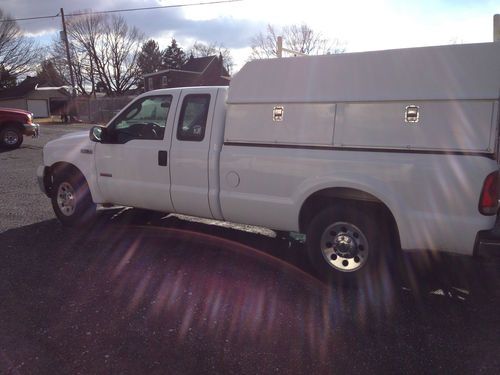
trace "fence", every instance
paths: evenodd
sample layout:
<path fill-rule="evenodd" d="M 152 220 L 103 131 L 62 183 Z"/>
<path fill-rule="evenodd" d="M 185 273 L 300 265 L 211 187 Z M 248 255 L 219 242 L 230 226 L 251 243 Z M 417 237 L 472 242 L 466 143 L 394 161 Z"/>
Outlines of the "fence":
<path fill-rule="evenodd" d="M 84 122 L 93 123 L 106 123 L 132 100 L 136 96 L 125 96 L 121 97 L 91 98 L 76 98 L 74 103 L 76 108 L 76 112 L 79 119 Z"/>

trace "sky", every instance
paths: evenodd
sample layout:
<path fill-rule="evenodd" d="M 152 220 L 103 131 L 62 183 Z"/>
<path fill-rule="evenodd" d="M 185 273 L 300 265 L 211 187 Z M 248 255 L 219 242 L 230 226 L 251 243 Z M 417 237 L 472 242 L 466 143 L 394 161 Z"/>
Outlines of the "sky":
<path fill-rule="evenodd" d="M 299 2 L 283 0 L 244 0 L 230 3 L 120 13 L 130 24 L 135 26 L 145 34 L 146 38 L 152 38 L 158 41 L 161 48 L 165 48 L 174 37 L 186 51 L 195 41 L 221 44 L 230 49 L 238 70 L 249 57 L 252 36 L 265 31 L 267 23 L 278 28 L 287 25 L 304 23 L 328 39 L 339 39 L 345 44 L 346 52 L 352 52 L 460 43 L 491 42 L 493 37 L 493 15 L 500 13 L 500 0 L 357 0 L 331 1 L 310 0 Z M 54 15 L 63 7 L 65 14 L 85 10 L 99 11 L 165 5 L 192 4 L 210 0 L 22 0 L 0 0 L 0 9 L 14 18 Z M 42 20 L 18 21 L 25 34 L 35 38 L 42 44 L 48 44 L 58 33 L 61 28 L 60 18 Z"/>

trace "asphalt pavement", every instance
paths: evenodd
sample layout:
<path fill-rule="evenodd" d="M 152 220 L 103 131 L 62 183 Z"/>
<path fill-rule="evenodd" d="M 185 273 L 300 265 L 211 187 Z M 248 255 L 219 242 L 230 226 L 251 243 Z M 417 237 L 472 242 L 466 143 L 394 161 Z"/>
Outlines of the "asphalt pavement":
<path fill-rule="evenodd" d="M 42 161 L 42 147 L 49 140 L 72 131 L 90 129 L 89 125 L 42 125 L 40 139 L 26 139 L 20 149 L 0 152 L 0 333 L 0 374 L 232 374 L 415 373 L 498 373 L 500 369 L 500 268 L 497 262 L 479 262 L 468 258 L 425 255 L 405 257 L 405 279 L 397 284 L 376 285 L 361 291 L 332 288 L 315 278 L 302 244 L 287 238 L 276 238 L 274 232 L 258 228 L 198 221 L 173 215 L 150 220 L 136 210 L 120 208 L 104 210 L 93 225 L 84 229 L 66 229 L 56 220 L 48 199 L 38 189 L 35 172 Z"/>

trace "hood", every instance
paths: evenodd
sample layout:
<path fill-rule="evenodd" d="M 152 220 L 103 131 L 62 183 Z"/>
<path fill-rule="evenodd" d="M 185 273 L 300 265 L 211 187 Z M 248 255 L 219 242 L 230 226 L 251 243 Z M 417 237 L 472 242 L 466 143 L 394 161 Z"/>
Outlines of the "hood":
<path fill-rule="evenodd" d="M 31 115 L 31 112 L 24 110 L 20 109 L 8 108 L 0 108 L 0 114 L 10 114 L 27 115 Z"/>
<path fill-rule="evenodd" d="M 79 139 L 84 138 L 84 137 L 89 138 L 89 131 L 79 131 L 75 132 L 72 132 L 68 134 L 63 135 L 57 139 L 62 139 L 62 138 L 66 139 L 70 138 L 74 139 L 75 138 Z"/>
<path fill-rule="evenodd" d="M 44 165 L 49 166 L 57 162 L 66 162 L 74 165 L 82 170 L 87 169 L 92 167 L 93 157 L 88 154 L 92 154 L 96 144 L 90 140 L 88 131 L 78 131 L 63 136 L 47 143 L 46 144 L 43 149 L 43 155 Z"/>
<path fill-rule="evenodd" d="M 91 147 L 93 143 L 89 138 L 89 131 L 79 131 L 64 135 L 54 140 L 50 141 L 45 145 L 44 149 L 59 148 L 57 149 L 64 148 L 85 147 Z"/>

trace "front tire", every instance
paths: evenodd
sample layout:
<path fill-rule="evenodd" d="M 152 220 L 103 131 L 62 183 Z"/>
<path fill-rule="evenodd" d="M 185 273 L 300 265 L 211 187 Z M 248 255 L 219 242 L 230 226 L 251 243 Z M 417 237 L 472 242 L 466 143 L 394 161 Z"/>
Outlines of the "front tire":
<path fill-rule="evenodd" d="M 55 175 L 51 198 L 52 206 L 57 217 L 64 226 L 77 226 L 87 224 L 93 219 L 96 213 L 96 206 L 93 202 L 88 185 L 84 177 L 79 173 L 74 172 L 61 175 Z"/>
<path fill-rule="evenodd" d="M 19 128 L 15 126 L 10 125 L 3 128 L 0 132 L 0 144 L 3 148 L 12 149 L 19 148 L 23 141 L 23 136 L 22 132 Z"/>
<path fill-rule="evenodd" d="M 370 284 L 379 284 L 388 279 L 392 279 L 390 267 L 390 259 L 393 248 L 388 220 L 383 220 L 384 216 L 378 214 L 374 208 L 353 203 L 352 205 L 342 204 L 330 206 L 319 213 L 312 219 L 307 232 L 307 247 L 309 259 L 321 278 L 336 285 L 360 287 Z"/>

